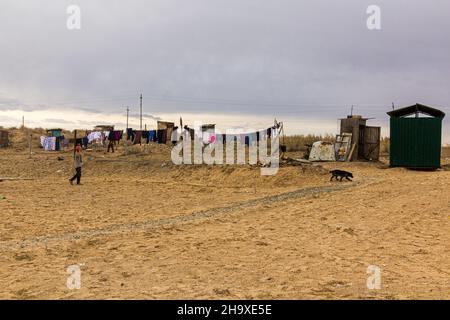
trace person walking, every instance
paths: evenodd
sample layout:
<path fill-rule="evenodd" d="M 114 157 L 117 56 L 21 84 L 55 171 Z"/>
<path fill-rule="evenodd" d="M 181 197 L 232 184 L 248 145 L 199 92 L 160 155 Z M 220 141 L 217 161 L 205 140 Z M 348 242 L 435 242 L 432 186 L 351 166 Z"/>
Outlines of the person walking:
<path fill-rule="evenodd" d="M 70 179 L 69 180 L 70 184 L 73 185 L 73 182 L 76 178 L 77 182 L 77 185 L 80 185 L 81 175 L 81 169 L 83 164 L 81 152 L 81 146 L 79 145 L 78 144 L 75 148 L 74 165 L 76 172 L 74 176 Z"/>
<path fill-rule="evenodd" d="M 114 153 L 114 146 L 115 142 L 114 131 L 111 130 L 109 133 L 108 138 L 109 143 L 108 144 L 107 151 L 109 154 L 110 150 L 111 149 L 112 149 L 112 153 Z"/>

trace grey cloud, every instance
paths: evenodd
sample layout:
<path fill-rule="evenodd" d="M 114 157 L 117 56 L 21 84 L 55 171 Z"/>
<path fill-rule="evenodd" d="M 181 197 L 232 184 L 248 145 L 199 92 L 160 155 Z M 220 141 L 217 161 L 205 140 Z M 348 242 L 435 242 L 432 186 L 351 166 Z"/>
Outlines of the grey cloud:
<path fill-rule="evenodd" d="M 13 107 L 31 110 L 49 106 L 60 108 L 74 108 L 99 113 L 123 113 L 128 105 L 134 115 L 139 107 L 139 92 L 144 93 L 144 111 L 153 119 L 152 114 L 175 112 L 180 114 L 184 112 L 269 115 L 282 119 L 295 115 L 307 118 L 322 118 L 330 120 L 345 116 L 353 104 L 356 112 L 385 121 L 392 102 L 399 106 L 422 102 L 450 112 L 450 45 L 447 40 L 450 27 L 450 1 L 428 3 L 424 1 L 381 0 L 375 1 L 382 8 L 382 31 L 369 31 L 366 27 L 366 8 L 374 1 L 360 0 L 331 1 L 319 0 L 214 0 L 186 0 L 76 1 L 82 11 L 82 30 L 67 31 L 65 7 L 73 2 L 43 0 L 25 5 L 19 1 L 3 0 L 0 5 L 0 37 L 5 45 L 0 53 L 0 86 L 5 94 L 13 99 L 0 103 L 0 108 Z M 24 107 L 17 99 L 31 102 Z M 446 127 L 450 123 L 448 116 L 445 120 Z"/>
<path fill-rule="evenodd" d="M 53 123 L 68 124 L 72 124 L 76 122 L 66 120 L 64 119 L 53 119 L 49 118 L 51 119 L 47 119 L 43 120 L 46 122 Z"/>
<path fill-rule="evenodd" d="M 149 114 L 143 113 L 142 116 L 144 119 L 149 119 L 159 121 L 157 120 L 162 120 L 162 118 L 160 118 L 160 117 Z M 134 113 L 133 114 L 129 114 L 129 117 L 132 118 L 139 118 L 140 116 L 140 114 Z"/>

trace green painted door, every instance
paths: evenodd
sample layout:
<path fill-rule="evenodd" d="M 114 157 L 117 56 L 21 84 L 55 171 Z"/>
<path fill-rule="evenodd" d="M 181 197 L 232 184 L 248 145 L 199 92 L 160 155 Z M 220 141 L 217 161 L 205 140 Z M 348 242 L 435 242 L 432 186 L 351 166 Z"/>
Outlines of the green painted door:
<path fill-rule="evenodd" d="M 391 166 L 400 166 L 414 168 L 440 168 L 441 134 L 442 120 L 438 118 L 391 118 L 390 121 L 391 132 L 390 161 Z"/>

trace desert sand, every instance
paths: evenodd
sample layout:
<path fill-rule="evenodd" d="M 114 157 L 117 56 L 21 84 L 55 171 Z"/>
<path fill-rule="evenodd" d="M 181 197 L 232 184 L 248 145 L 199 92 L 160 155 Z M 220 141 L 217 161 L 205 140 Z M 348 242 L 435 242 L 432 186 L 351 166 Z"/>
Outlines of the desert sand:
<path fill-rule="evenodd" d="M 68 181 L 71 174 L 71 152 L 46 152 L 36 149 L 30 160 L 25 149 L 0 149 L 0 177 L 32 179 L 0 181 L 0 299 L 324 299 L 450 299 L 450 191 L 450 171 L 421 172 L 398 168 L 389 168 L 383 163 L 322 163 L 323 170 L 284 166 L 276 176 L 261 176 L 259 168 L 250 166 L 176 166 L 171 163 L 169 146 L 154 145 L 141 152 L 125 155 L 122 148 L 112 155 L 101 151 L 84 151 L 85 164 L 81 186 L 71 186 Z M 67 267 L 71 265 L 79 265 L 81 270 L 81 289 L 67 289 Z M 370 264 L 381 268 L 382 285 L 380 290 L 369 290 L 366 285 Z M 330 182 L 327 171 L 336 168 L 352 171 L 355 177 L 353 182 Z M 444 154 L 443 164 L 449 164 L 448 154 Z"/>

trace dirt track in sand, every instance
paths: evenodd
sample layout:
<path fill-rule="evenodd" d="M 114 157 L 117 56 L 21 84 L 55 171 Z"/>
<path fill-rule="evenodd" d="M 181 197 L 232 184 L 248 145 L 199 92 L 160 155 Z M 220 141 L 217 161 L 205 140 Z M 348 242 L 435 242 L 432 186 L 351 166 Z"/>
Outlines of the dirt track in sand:
<path fill-rule="evenodd" d="M 0 164 L 0 176 L 34 178 L 30 181 L 2 181 L 0 187 L 2 220 L 0 224 L 0 298 L 8 298 L 264 298 L 311 299 L 328 298 L 450 298 L 449 242 L 450 216 L 450 171 L 419 172 L 402 169 L 382 169 L 370 164 L 343 164 L 339 166 L 355 172 L 355 183 L 329 183 L 328 176 L 315 171 L 303 172 L 295 167 L 284 167 L 275 177 L 260 177 L 258 168 L 244 167 L 175 167 L 168 163 L 167 150 L 158 146 L 150 155 L 106 155 L 100 152 L 85 153 L 87 161 L 82 186 L 72 187 L 67 182 L 70 166 L 70 155 L 63 161 L 57 161 L 57 154 L 38 152 L 31 161 L 22 153 L 0 150 L 0 157 L 10 159 Z M 82 285 L 80 290 L 69 290 L 66 286 L 66 267 L 81 263 Z M 382 272 L 382 289 L 374 291 L 366 288 L 368 265 L 378 265 Z M 327 169 L 335 168 L 336 164 L 326 164 Z"/>

